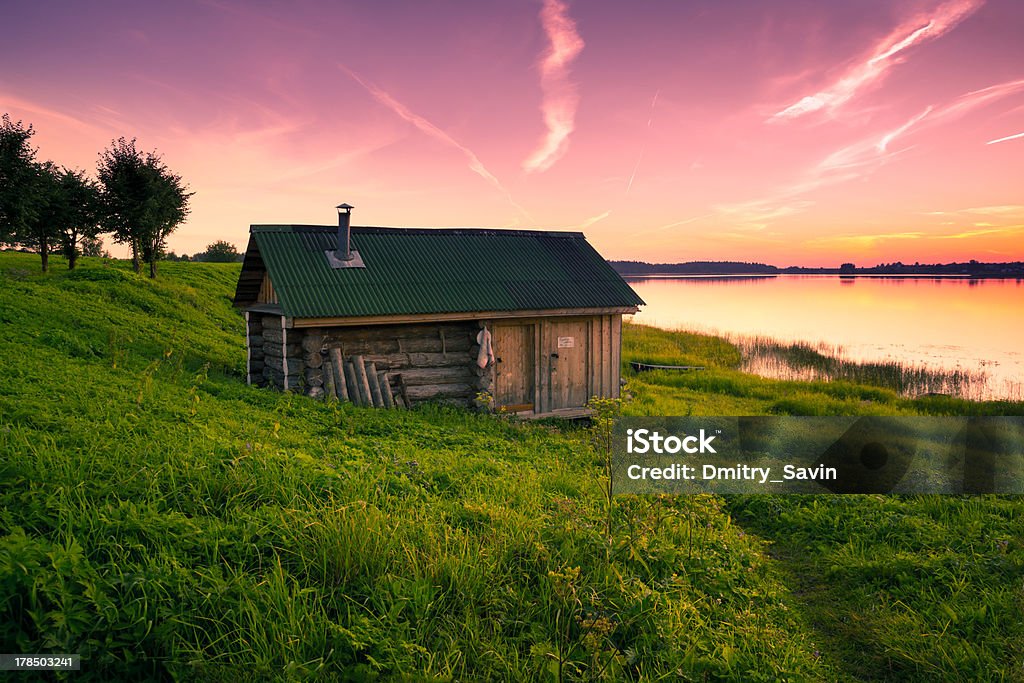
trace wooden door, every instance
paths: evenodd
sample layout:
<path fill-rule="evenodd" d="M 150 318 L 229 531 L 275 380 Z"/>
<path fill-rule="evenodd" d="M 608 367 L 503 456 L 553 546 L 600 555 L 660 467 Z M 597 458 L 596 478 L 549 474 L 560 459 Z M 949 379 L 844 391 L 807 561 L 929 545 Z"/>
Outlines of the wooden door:
<path fill-rule="evenodd" d="M 495 406 L 511 412 L 535 410 L 535 359 L 534 326 L 519 324 L 499 324 L 492 327 L 492 348 L 495 358 L 495 385 L 494 392 Z"/>
<path fill-rule="evenodd" d="M 586 320 L 556 320 L 548 323 L 544 352 L 547 357 L 547 410 L 583 407 L 588 399 L 588 326 Z"/>

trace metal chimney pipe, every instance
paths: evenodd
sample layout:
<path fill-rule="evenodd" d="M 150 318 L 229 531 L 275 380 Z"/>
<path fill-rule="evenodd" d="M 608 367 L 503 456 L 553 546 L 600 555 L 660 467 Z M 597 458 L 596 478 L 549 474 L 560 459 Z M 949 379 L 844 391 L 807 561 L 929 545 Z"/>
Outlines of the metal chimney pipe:
<path fill-rule="evenodd" d="M 354 207 L 346 203 L 342 203 L 336 207 L 338 210 L 338 223 L 336 257 L 339 260 L 347 262 L 353 259 L 351 248 L 350 229 L 350 220 L 351 212 Z"/>

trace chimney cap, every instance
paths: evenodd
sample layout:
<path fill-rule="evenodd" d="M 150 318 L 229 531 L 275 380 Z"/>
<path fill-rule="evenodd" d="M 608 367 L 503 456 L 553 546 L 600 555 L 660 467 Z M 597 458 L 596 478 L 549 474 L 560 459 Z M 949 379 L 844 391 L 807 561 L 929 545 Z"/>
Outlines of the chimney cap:
<path fill-rule="evenodd" d="M 339 204 L 336 208 L 340 210 L 343 210 L 350 211 L 354 208 L 353 206 L 346 203 L 341 203 L 343 204 Z"/>

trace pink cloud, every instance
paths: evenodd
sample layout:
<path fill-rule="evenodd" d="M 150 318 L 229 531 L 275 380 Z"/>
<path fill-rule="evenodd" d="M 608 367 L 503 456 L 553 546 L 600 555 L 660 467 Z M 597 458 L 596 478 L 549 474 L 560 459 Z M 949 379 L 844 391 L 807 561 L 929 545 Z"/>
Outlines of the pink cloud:
<path fill-rule="evenodd" d="M 539 16 L 550 45 L 540 64 L 541 85 L 543 96 L 541 108 L 547 132 L 540 145 L 523 163 L 524 170 L 530 172 L 547 170 L 568 151 L 569 138 L 575 127 L 575 116 L 579 98 L 576 87 L 569 79 L 569 67 L 585 46 L 577 31 L 575 23 L 568 15 L 568 6 L 560 0 L 545 0 Z"/>
<path fill-rule="evenodd" d="M 645 140 L 628 180 L 625 194 L 628 195 L 631 189 L 646 150 L 646 140 Z M 648 132 L 651 129 L 653 121 L 654 110 L 660 93 L 660 88 L 655 93 L 652 100 L 647 125 Z"/>
<path fill-rule="evenodd" d="M 884 79 L 889 69 L 902 61 L 901 53 L 918 44 L 939 38 L 954 28 L 982 5 L 985 0 L 952 0 L 929 12 L 917 15 L 902 24 L 876 44 L 868 58 L 850 68 L 836 81 L 824 89 L 804 97 L 773 115 L 768 121 L 791 119 L 822 110 L 831 113 L 849 101 L 859 92 L 876 84 Z"/>
<path fill-rule="evenodd" d="M 986 144 L 988 145 L 1024 138 L 1024 132 L 1011 135 L 988 141 Z"/>
<path fill-rule="evenodd" d="M 997 100 L 1024 90 L 1024 79 L 1013 80 L 966 93 L 958 98 L 951 104 L 939 112 L 937 116 L 943 118 L 956 118 L 973 110 Z"/>
<path fill-rule="evenodd" d="M 0 93 L 0 101 L 5 111 L 12 110 L 22 110 L 40 116 L 44 119 L 67 125 L 84 131 L 95 132 L 104 131 L 88 121 L 78 118 L 43 104 L 14 96 L 8 93 Z"/>
<path fill-rule="evenodd" d="M 425 134 L 447 145 L 460 151 L 468 161 L 469 168 L 503 194 L 514 207 L 524 215 L 529 216 L 524 208 L 515 202 L 510 193 L 496 176 L 489 171 L 473 151 L 457 141 L 448 134 L 426 119 L 412 112 L 404 105 L 389 94 L 376 86 L 364 80 L 359 75 L 342 65 L 338 66 L 365 89 L 381 104 Z"/>

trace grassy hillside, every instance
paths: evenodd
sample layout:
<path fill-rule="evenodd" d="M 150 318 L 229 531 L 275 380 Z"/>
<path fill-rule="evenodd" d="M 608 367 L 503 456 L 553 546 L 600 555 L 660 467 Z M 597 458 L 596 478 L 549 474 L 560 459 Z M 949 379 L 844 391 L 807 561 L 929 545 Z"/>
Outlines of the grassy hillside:
<path fill-rule="evenodd" d="M 229 305 L 238 265 L 163 263 L 159 281 L 136 277 L 121 264 L 86 258 L 77 271 L 38 275 L 35 256 L 0 253 L 0 652 L 80 652 L 84 666 L 72 679 L 327 680 L 419 679 L 462 680 L 852 680 L 856 678 L 1007 680 L 1023 677 L 1024 529 L 1016 500 L 995 498 L 670 497 L 617 500 L 611 548 L 605 538 L 601 469 L 583 430 L 519 424 L 452 410 L 381 411 L 320 402 L 245 386 L 241 316 Z M 716 340 L 627 329 L 627 357 L 651 353 L 717 367 L 700 377 L 633 376 L 631 411 L 728 414 L 796 410 L 787 397 L 849 409 L 915 411 L 934 408 L 866 388 L 775 385 L 731 371 L 733 349 Z"/>

